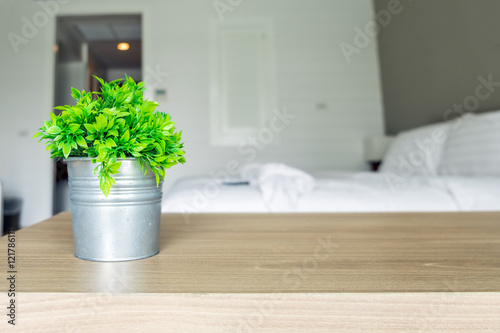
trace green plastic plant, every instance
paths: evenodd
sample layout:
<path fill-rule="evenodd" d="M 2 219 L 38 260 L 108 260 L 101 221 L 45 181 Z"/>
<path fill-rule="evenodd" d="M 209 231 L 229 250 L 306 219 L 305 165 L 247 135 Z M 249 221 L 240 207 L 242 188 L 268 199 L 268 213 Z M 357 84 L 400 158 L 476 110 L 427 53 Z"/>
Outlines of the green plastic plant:
<path fill-rule="evenodd" d="M 93 172 L 98 176 L 102 193 L 107 197 L 115 181 L 112 175 L 118 173 L 121 165 L 117 158 L 133 157 L 139 160 L 143 169 L 147 172 L 146 166 L 150 167 L 156 177 L 157 187 L 164 178 L 166 169 L 176 164 L 185 162 L 183 145 L 180 141 L 182 132 L 175 132 L 174 122 L 170 120 L 170 115 L 160 112 L 155 112 L 156 102 L 143 99 L 144 82 L 137 83 L 130 77 L 106 83 L 100 78 L 94 76 L 101 84 L 101 92 L 85 92 L 72 88 L 72 96 L 76 101 L 76 105 L 72 106 L 67 105 L 54 108 L 62 111 L 58 116 L 50 112 L 50 120 L 46 122 L 33 137 L 41 137 L 39 141 L 46 139 L 47 151 L 51 150 L 51 158 L 90 157 L 93 163 L 99 163 Z"/>

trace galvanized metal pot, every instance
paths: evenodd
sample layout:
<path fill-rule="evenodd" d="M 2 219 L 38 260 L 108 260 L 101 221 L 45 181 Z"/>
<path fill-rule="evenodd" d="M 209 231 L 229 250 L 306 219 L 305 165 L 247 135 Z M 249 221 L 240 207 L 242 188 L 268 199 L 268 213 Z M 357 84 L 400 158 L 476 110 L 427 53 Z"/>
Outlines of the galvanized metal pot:
<path fill-rule="evenodd" d="M 160 252 L 158 243 L 161 215 L 162 183 L 157 188 L 155 176 L 149 168 L 145 176 L 138 161 L 134 157 L 123 160 L 118 174 L 114 175 L 116 183 L 106 198 L 100 189 L 98 177 L 92 173 L 97 164 L 91 163 L 91 158 L 67 158 L 75 252 L 75 256 L 82 259 L 96 261 L 123 261 L 140 259 L 152 256 Z"/>

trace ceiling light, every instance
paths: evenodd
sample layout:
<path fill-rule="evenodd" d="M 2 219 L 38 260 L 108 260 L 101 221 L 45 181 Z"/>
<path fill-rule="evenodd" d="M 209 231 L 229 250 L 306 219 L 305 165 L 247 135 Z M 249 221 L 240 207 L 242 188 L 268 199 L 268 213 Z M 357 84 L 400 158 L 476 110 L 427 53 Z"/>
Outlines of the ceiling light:
<path fill-rule="evenodd" d="M 129 49 L 130 47 L 131 46 L 127 43 L 120 43 L 117 45 L 117 49 L 121 51 L 125 51 Z"/>

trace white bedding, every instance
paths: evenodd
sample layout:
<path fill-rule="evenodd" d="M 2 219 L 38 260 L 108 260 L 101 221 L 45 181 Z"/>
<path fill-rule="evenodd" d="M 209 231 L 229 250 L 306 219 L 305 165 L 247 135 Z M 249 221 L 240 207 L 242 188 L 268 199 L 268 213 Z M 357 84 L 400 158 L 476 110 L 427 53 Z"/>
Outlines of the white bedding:
<path fill-rule="evenodd" d="M 500 210 L 500 177 L 417 176 L 406 179 L 395 188 L 387 178 L 387 174 L 366 172 L 333 174 L 329 177 L 315 177 L 315 186 L 312 191 L 300 197 L 292 209 L 281 211 L 310 212 L 382 212 L 483 211 Z M 274 211 L 267 206 L 258 185 L 223 185 L 206 176 L 181 180 L 174 185 L 165 195 L 162 207 L 163 212 L 193 213 L 202 212 L 236 212 L 253 213 Z"/>
<path fill-rule="evenodd" d="M 473 176 L 469 177 L 453 176 L 447 176 L 445 179 L 446 187 L 456 201 L 457 206 L 459 211 L 500 211 L 500 177 L 477 177 Z"/>
<path fill-rule="evenodd" d="M 313 177 L 302 171 L 279 163 L 253 164 L 242 167 L 239 176 L 251 183 L 245 186 L 229 186 L 217 183 L 209 178 L 197 178 L 180 181 L 167 193 L 162 207 L 164 212 L 308 212 L 369 212 L 500 211 L 500 175 L 499 171 L 500 123 L 500 111 L 481 114 L 467 114 L 455 120 L 437 124 L 424 126 L 398 134 L 384 158 L 379 173 L 358 172 L 354 173 L 330 171 Z"/>
<path fill-rule="evenodd" d="M 194 213 L 201 212 L 267 212 L 268 210 L 264 202 L 261 194 L 257 186 L 227 186 L 216 183 L 213 179 L 206 177 L 195 177 L 183 179 L 175 183 L 171 189 L 165 194 L 162 204 L 162 212 L 173 212 L 177 213 L 190 212 Z"/>

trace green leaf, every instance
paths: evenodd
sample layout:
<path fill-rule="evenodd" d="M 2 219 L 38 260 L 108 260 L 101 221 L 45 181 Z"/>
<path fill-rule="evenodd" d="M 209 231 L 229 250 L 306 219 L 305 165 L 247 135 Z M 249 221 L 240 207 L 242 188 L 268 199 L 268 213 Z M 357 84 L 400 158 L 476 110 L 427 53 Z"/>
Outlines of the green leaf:
<path fill-rule="evenodd" d="M 99 132 L 100 131 L 106 128 L 107 124 L 107 120 L 105 116 L 102 114 L 95 120 L 97 120 L 97 124 L 99 128 L 98 130 L 96 126 L 96 128 Z"/>
<path fill-rule="evenodd" d="M 50 112 L 50 117 L 52 122 L 55 123 L 56 123 L 57 119 L 57 117 L 54 113 Z"/>
<path fill-rule="evenodd" d="M 112 138 L 108 138 L 105 143 L 106 146 L 111 149 L 112 148 L 116 146 L 116 144 Z"/>
<path fill-rule="evenodd" d="M 97 162 L 101 163 L 106 161 L 107 157 L 107 151 L 104 149 L 99 149 L 99 154 L 96 160 L 97 160 Z"/>
<path fill-rule="evenodd" d="M 69 125 L 70 131 L 71 133 L 75 133 L 80 127 L 80 125 L 76 124 L 71 124 Z"/>
<path fill-rule="evenodd" d="M 94 125 L 90 124 L 84 124 L 85 129 L 86 128 L 88 132 L 92 134 L 96 132 L 96 129 Z"/>
<path fill-rule="evenodd" d="M 112 129 L 108 131 L 108 134 L 116 137 L 117 135 L 118 137 L 118 131 L 116 129 Z"/>
<path fill-rule="evenodd" d="M 164 155 L 162 156 L 156 157 L 154 160 L 157 162 L 161 163 L 161 162 L 165 161 L 168 157 Z"/>
<path fill-rule="evenodd" d="M 78 136 L 76 139 L 76 143 L 80 146 L 86 148 L 88 148 L 88 146 L 85 140 L 82 136 Z"/>
<path fill-rule="evenodd" d="M 71 152 L 72 148 L 71 149 L 71 144 L 68 142 L 63 145 L 63 153 L 65 158 L 68 158 Z"/>
<path fill-rule="evenodd" d="M 114 174 L 118 173 L 118 169 L 120 168 L 121 164 L 121 162 L 116 162 L 110 165 L 109 166 L 110 173 Z"/>
<path fill-rule="evenodd" d="M 81 93 L 76 89 L 72 87 L 71 89 L 72 93 L 72 97 L 77 101 L 79 101 L 81 97 Z"/>
<path fill-rule="evenodd" d="M 132 151 L 131 154 L 132 156 L 138 158 L 143 156 L 142 154 L 134 151 Z"/>
<path fill-rule="evenodd" d="M 147 146 L 147 144 L 140 143 L 135 145 L 134 144 L 133 150 L 137 152 L 139 152 L 146 148 Z"/>
<path fill-rule="evenodd" d="M 113 128 L 114 124 L 114 118 L 111 118 L 108 123 L 106 129 L 108 129 L 108 130 L 112 128 Z"/>
<path fill-rule="evenodd" d="M 99 178 L 100 182 L 100 186 L 101 190 L 106 197 L 108 197 L 109 194 L 112 186 L 107 177 L 103 176 L 102 176 Z"/>
<path fill-rule="evenodd" d="M 154 145 L 156 149 L 159 154 L 163 154 L 165 153 L 162 147 L 159 143 L 155 142 Z"/>
<path fill-rule="evenodd" d="M 130 137 L 130 133 L 128 129 L 122 136 L 121 139 L 122 142 L 128 142 Z"/>
<path fill-rule="evenodd" d="M 157 188 L 159 186 L 160 178 L 160 177 L 157 170 L 154 167 L 153 171 L 155 175 L 156 181 Z"/>
<path fill-rule="evenodd" d="M 92 75 L 94 78 L 98 80 L 102 87 L 103 85 L 104 87 L 105 83 L 104 80 L 100 78 L 95 75 Z"/>
<path fill-rule="evenodd" d="M 62 132 L 61 128 L 57 126 L 52 126 L 46 130 L 47 133 L 52 134 L 58 134 Z"/>
<path fill-rule="evenodd" d="M 117 115 L 118 118 L 125 117 L 131 114 L 129 113 L 131 112 L 119 112 Z"/>

